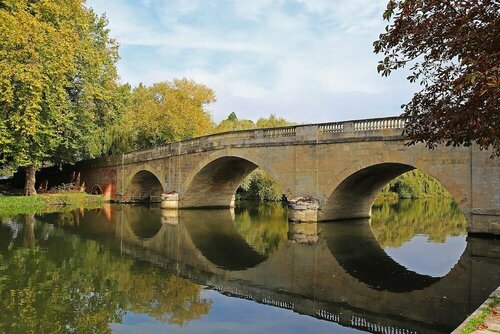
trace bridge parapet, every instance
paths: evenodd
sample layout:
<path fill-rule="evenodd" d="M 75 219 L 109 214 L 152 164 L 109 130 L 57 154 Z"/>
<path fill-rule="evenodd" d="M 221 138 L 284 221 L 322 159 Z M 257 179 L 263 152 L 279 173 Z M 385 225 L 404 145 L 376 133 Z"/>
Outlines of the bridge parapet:
<path fill-rule="evenodd" d="M 153 148 L 131 152 L 124 155 L 124 164 L 170 156 L 197 152 L 226 147 L 259 146 L 264 145 L 268 146 L 298 144 L 337 141 L 343 141 L 376 138 L 401 137 L 406 122 L 406 118 L 396 117 L 383 118 L 337 122 L 258 129 L 234 131 L 226 132 L 203 136 Z"/>

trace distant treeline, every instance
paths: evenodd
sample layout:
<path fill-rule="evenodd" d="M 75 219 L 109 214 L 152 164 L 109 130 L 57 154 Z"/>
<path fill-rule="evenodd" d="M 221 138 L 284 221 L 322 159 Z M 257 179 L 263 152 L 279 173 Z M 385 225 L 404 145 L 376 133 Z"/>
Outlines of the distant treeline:
<path fill-rule="evenodd" d="M 442 198 L 445 197 L 451 197 L 451 194 L 444 188 L 442 184 L 431 176 L 418 170 L 414 170 L 403 174 L 397 177 L 391 181 L 384 187 L 379 195 L 379 198 L 398 199 Z M 282 190 L 270 176 L 261 169 L 257 169 L 244 179 L 237 191 L 237 198 L 244 200 L 269 201 L 281 201 L 283 198 Z"/>

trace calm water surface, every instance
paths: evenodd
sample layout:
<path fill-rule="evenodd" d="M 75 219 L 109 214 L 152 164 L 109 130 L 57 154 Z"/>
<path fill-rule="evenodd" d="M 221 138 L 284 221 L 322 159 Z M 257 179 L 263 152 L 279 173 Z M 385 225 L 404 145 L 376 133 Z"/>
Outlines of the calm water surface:
<path fill-rule="evenodd" d="M 380 202 L 373 206 L 373 218 L 315 224 L 288 224 L 283 206 L 241 204 L 236 210 L 190 211 L 171 212 L 152 207 L 119 205 L 106 207 L 101 210 L 83 210 L 31 216 L 0 217 L 0 333 L 343 333 L 449 333 L 500 284 L 499 240 L 467 236 L 465 219 L 454 203 L 448 200 Z"/>

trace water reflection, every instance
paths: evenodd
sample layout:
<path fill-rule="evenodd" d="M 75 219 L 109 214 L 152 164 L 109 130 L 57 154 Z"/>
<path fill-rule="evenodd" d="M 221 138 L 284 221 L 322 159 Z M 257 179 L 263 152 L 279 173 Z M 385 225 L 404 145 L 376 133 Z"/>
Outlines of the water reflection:
<path fill-rule="evenodd" d="M 45 224 L 30 222 L 25 225 L 20 233 L 15 234 L 10 223 L 2 224 L 2 231 L 0 262 L 0 333 L 26 333 L 30 332 L 43 333 L 93 333 L 110 332 L 110 323 L 120 322 L 125 314 L 129 311 L 142 313 L 158 320 L 183 326 L 189 320 L 198 319 L 210 311 L 211 301 L 201 297 L 202 287 L 190 281 L 155 267 L 151 264 L 117 256 L 99 242 L 72 237 L 58 229 L 51 229 Z M 22 244 L 28 248 L 15 247 Z M 31 242 L 36 239 L 36 246 Z"/>
<path fill-rule="evenodd" d="M 248 244 L 247 242 L 238 231 L 234 223 L 234 217 L 230 210 L 188 210 L 180 213 L 180 218 L 188 233 L 191 240 L 204 257 L 213 264 L 220 268 L 228 270 L 242 270 L 252 268 L 265 261 L 268 256 L 259 252 Z"/>
<path fill-rule="evenodd" d="M 376 238 L 386 253 L 397 262 L 403 266 L 418 273 L 435 277 L 441 277 L 447 274 L 456 264 L 466 247 L 466 219 L 453 199 L 444 198 L 444 199 L 410 200 L 403 200 L 395 203 L 383 202 L 374 206 L 371 227 Z"/>
<path fill-rule="evenodd" d="M 458 236 L 466 234 L 466 226 L 467 222 L 459 207 L 453 199 L 449 198 L 441 199 L 415 200 L 402 200 L 394 202 L 384 201 L 376 203 L 372 209 L 372 216 L 371 227 L 374 234 L 379 243 L 384 247 L 398 247 L 410 240 L 417 235 L 423 235 L 427 237 L 429 241 L 444 243 L 449 236 Z"/>
<path fill-rule="evenodd" d="M 421 275 L 408 269 L 392 259 L 380 246 L 370 229 L 370 220 L 368 218 L 326 223 L 320 225 L 322 235 L 325 239 L 332 254 L 343 268 L 353 277 L 375 289 L 380 290 L 387 290 L 393 292 L 407 292 L 425 288 L 438 281 L 437 279 L 426 275 Z"/>
<path fill-rule="evenodd" d="M 429 204 L 416 204 L 419 208 L 403 204 L 374 208 L 373 222 L 365 220 L 292 226 L 290 231 L 283 207 L 241 207 L 233 212 L 229 210 L 180 211 L 177 216 L 159 209 L 133 206 L 113 206 L 105 209 L 23 217 L 3 218 L 0 230 L 0 332 L 19 333 L 30 332 L 109 332 L 138 318 L 146 325 L 160 322 L 165 330 L 192 332 L 206 331 L 219 332 L 230 322 L 234 329 L 241 329 L 251 323 L 252 332 L 286 331 L 303 332 L 348 331 L 334 323 L 349 327 L 349 331 L 428 333 L 448 332 L 465 318 L 500 282 L 499 242 L 493 239 L 467 238 L 467 248 L 454 259 L 459 262 L 440 279 L 410 270 L 393 259 L 388 249 L 403 248 L 417 238 L 447 242 L 458 232 L 451 227 L 449 234 L 434 232 L 432 224 L 418 221 L 417 216 L 446 224 L 445 219 L 455 215 L 438 213 L 440 219 L 429 215 Z M 407 233 L 405 223 L 411 221 L 420 226 Z M 294 311 L 276 312 L 263 304 Z M 272 321 L 263 326 L 262 319 L 273 313 Z M 314 322 L 315 318 L 329 320 L 329 328 L 322 322 Z M 403 215 L 402 210 L 416 212 L 413 217 Z M 391 232 L 383 232 L 385 223 Z M 300 327 L 299 323 L 308 323 L 307 328 Z M 144 331 L 143 327 L 134 327 L 135 331 Z M 297 314 L 310 315 L 307 319 Z"/>
<path fill-rule="evenodd" d="M 235 218 L 234 223 L 238 232 L 253 249 L 266 256 L 270 255 L 283 245 L 287 238 L 288 227 L 287 220 L 287 213 L 284 205 L 268 204 L 260 204 L 253 202 L 242 202 L 235 210 Z"/>
<path fill-rule="evenodd" d="M 137 205 L 133 210 L 129 210 L 127 216 L 127 222 L 134 234 L 140 239 L 150 239 L 154 237 L 160 230 L 162 226 L 162 217 L 158 214 L 161 208 L 157 207 L 153 207 Z"/>

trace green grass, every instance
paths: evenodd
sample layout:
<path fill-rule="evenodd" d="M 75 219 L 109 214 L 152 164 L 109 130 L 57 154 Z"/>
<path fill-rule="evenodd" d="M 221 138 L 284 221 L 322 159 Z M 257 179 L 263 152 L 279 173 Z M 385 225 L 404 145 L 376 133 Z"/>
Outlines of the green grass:
<path fill-rule="evenodd" d="M 472 333 L 481 326 L 486 318 L 491 312 L 491 308 L 492 308 L 500 304 L 500 298 L 498 297 L 493 297 L 491 302 L 488 305 L 488 307 L 484 308 L 479 315 L 469 320 L 465 326 L 462 329 L 460 333 L 463 334 L 468 334 Z"/>
<path fill-rule="evenodd" d="M 102 195 L 93 195 L 77 192 L 73 193 L 67 192 L 69 193 L 53 194 L 45 194 L 34 196 L 0 196 L 0 215 L 30 214 L 46 212 L 61 211 L 71 210 L 77 208 L 90 208 L 101 207 L 104 202 Z"/>

